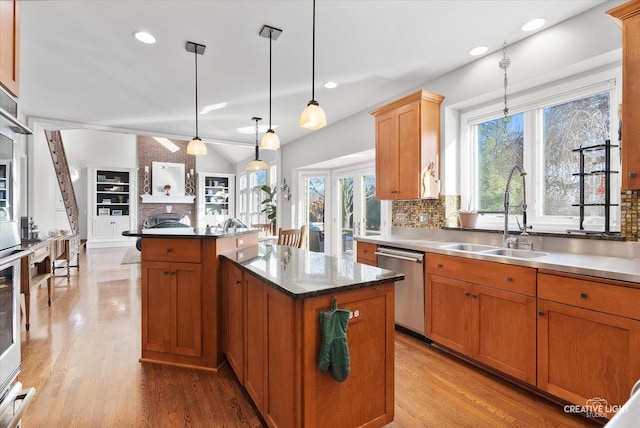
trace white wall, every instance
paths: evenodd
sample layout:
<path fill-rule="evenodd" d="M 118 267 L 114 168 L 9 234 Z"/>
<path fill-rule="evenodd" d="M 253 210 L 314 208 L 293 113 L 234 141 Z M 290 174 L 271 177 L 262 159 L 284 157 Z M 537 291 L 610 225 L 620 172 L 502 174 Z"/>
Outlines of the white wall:
<path fill-rule="evenodd" d="M 331 123 L 331 112 L 326 112 L 330 125 L 282 147 L 281 182 L 283 176 L 289 184 L 294 182 L 296 168 L 346 155 L 375 148 L 374 120 L 369 111 L 414 91 L 423 88 L 444 95 L 441 130 L 443 193 L 448 194 L 459 194 L 458 139 L 459 127 L 458 123 L 459 113 L 465 108 L 497 100 L 503 96 L 503 70 L 497 65 L 502 57 L 502 50 L 476 60 L 472 63 L 423 84 L 392 99 L 382 100 L 378 104 L 339 122 Z M 621 57 L 621 31 L 604 12 L 625 1 L 608 1 L 578 16 L 540 32 L 520 42 L 508 47 L 508 56 L 512 59 L 509 70 L 509 92 L 513 94 L 619 61 Z M 285 228 L 292 223 L 290 206 L 282 211 L 281 223 Z"/>
<path fill-rule="evenodd" d="M 234 173 L 235 165 L 223 156 L 215 149 L 215 145 L 208 144 L 207 147 L 207 155 L 203 156 L 196 156 L 196 171 L 221 173 Z"/>

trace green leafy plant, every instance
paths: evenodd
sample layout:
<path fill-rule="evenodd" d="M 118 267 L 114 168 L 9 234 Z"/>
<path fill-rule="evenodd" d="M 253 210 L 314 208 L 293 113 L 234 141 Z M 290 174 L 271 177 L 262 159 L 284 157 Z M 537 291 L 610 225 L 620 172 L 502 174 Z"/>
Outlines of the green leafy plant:
<path fill-rule="evenodd" d="M 266 214 L 269 221 L 275 228 L 277 211 L 276 196 L 277 188 L 272 189 L 269 185 L 264 185 L 260 188 L 266 195 L 265 199 L 261 201 L 263 208 L 261 212 Z"/>

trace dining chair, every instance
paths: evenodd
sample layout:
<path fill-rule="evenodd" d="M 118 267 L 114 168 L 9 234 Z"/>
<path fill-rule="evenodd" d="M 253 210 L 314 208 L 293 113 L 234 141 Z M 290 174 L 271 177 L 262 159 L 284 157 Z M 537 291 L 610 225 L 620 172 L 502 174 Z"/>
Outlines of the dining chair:
<path fill-rule="evenodd" d="M 304 245 L 306 237 L 306 226 L 304 225 L 299 229 L 284 229 L 280 228 L 278 235 L 278 245 L 286 245 L 298 248 L 302 248 Z"/>
<path fill-rule="evenodd" d="M 259 231 L 259 237 L 267 237 L 272 235 L 272 227 L 271 223 L 268 223 L 264 224 L 251 224 L 251 228 L 258 229 Z"/>

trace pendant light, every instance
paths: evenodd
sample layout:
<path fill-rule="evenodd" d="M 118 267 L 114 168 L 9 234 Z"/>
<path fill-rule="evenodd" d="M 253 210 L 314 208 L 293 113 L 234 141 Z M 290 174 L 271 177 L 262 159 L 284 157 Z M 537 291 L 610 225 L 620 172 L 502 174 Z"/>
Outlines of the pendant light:
<path fill-rule="evenodd" d="M 197 61 L 198 55 L 203 55 L 205 50 L 206 46 L 192 42 L 186 42 L 186 51 L 194 53 L 195 61 L 195 90 L 196 134 L 194 138 L 189 143 L 187 147 L 187 153 L 193 155 L 207 155 L 207 149 L 205 145 L 198 135 L 198 79 L 197 75 L 198 69 L 198 63 Z"/>
<path fill-rule="evenodd" d="M 272 128 L 271 115 L 272 93 L 271 95 L 272 87 L 272 41 L 277 39 L 283 31 L 281 30 L 264 24 L 259 34 L 262 37 L 269 38 L 269 128 L 262 138 L 260 146 L 261 148 L 269 150 L 276 150 L 280 148 L 280 144 L 279 137 L 277 136 Z"/>
<path fill-rule="evenodd" d="M 254 171 L 265 170 L 269 169 L 269 165 L 263 161 L 259 160 L 259 148 L 258 135 L 259 129 L 258 122 L 262 119 L 258 117 L 251 117 L 255 122 L 255 159 L 247 164 L 246 170 L 250 171 Z"/>
<path fill-rule="evenodd" d="M 315 20 L 315 0 L 313 0 L 313 28 L 312 32 L 313 36 L 312 47 L 312 96 L 307 106 L 303 111 L 300 118 L 299 125 L 304 128 L 315 130 L 322 128 L 327 125 L 326 116 L 324 111 L 315 99 Z"/>

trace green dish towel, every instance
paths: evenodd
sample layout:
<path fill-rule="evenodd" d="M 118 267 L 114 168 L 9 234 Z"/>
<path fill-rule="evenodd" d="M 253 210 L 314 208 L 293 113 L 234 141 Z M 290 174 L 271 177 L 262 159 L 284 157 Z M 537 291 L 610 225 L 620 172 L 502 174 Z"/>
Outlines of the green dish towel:
<path fill-rule="evenodd" d="M 320 327 L 322 335 L 322 343 L 318 360 L 318 369 L 323 373 L 328 372 L 337 381 L 342 382 L 348 377 L 350 370 L 350 359 L 346 333 L 348 323 L 350 315 L 350 310 L 346 309 L 338 309 L 336 300 L 334 300 L 332 309 L 328 311 L 322 311 L 319 315 Z"/>

